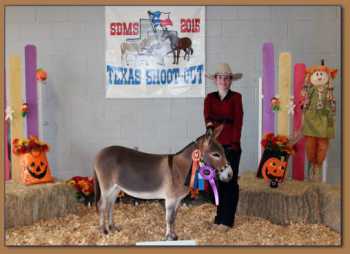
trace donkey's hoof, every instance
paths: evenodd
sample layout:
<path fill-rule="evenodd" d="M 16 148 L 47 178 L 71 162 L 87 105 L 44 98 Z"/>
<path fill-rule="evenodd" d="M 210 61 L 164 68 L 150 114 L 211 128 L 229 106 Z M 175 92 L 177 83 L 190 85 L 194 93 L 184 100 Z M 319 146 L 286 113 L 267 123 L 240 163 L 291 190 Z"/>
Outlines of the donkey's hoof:
<path fill-rule="evenodd" d="M 169 241 L 177 240 L 178 238 L 176 234 L 175 233 L 171 233 L 166 235 L 166 240 Z"/>
<path fill-rule="evenodd" d="M 121 231 L 122 228 L 120 228 L 122 227 L 114 224 L 110 225 L 109 226 L 109 232 L 112 232 L 117 231 L 117 232 Z"/>
<path fill-rule="evenodd" d="M 105 234 L 106 236 L 109 232 L 106 228 L 102 228 L 104 229 L 101 229 L 101 233 Z"/>

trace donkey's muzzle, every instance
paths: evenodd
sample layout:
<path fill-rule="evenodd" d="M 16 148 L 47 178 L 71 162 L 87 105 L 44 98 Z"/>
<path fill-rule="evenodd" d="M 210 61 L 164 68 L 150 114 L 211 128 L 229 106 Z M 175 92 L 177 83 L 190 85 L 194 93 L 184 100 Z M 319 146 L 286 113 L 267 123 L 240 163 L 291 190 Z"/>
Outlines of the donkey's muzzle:
<path fill-rule="evenodd" d="M 233 171 L 230 165 L 228 164 L 226 165 L 220 170 L 219 175 L 219 179 L 224 182 L 228 182 L 232 179 L 233 175 Z"/>

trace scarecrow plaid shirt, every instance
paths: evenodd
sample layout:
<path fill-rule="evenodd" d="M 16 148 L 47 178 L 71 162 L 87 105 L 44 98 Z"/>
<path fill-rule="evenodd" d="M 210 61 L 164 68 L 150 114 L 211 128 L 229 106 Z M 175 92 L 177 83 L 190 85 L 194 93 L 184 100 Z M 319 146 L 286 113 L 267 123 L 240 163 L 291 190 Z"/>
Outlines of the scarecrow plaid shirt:
<path fill-rule="evenodd" d="M 240 149 L 240 145 L 241 133 L 243 121 L 243 111 L 242 98 L 241 94 L 233 91 L 229 90 L 227 94 L 223 100 L 221 100 L 218 92 L 214 92 L 207 95 L 204 102 L 204 115 L 205 123 L 212 122 L 215 127 L 223 123 L 225 127 L 217 139 L 222 145 L 226 145 L 236 150 Z"/>

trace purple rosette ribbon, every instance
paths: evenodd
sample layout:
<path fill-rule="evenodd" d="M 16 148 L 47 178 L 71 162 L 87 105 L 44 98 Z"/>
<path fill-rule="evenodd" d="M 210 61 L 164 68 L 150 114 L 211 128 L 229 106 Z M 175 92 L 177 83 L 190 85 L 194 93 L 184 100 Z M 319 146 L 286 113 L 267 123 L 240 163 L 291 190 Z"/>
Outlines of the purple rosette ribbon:
<path fill-rule="evenodd" d="M 211 186 L 213 193 L 214 193 L 215 201 L 216 206 L 218 206 L 219 202 L 219 198 L 217 188 L 215 182 L 215 170 L 211 167 L 207 165 L 204 165 L 199 168 L 199 170 L 200 174 L 204 180 L 208 180 Z"/>

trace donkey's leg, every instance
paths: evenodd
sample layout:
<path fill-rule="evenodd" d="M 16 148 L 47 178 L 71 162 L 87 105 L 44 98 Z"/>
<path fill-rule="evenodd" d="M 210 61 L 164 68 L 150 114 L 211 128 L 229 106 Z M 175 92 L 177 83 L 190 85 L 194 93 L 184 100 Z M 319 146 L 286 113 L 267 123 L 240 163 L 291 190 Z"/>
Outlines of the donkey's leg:
<path fill-rule="evenodd" d="M 107 203 L 107 200 L 103 192 L 101 192 L 101 197 L 99 201 L 98 202 L 99 220 L 100 229 L 102 233 L 107 234 L 108 234 L 108 232 L 106 228 L 105 221 L 105 215 Z"/>
<path fill-rule="evenodd" d="M 177 240 L 178 237 L 177 236 L 174 229 L 175 225 L 176 214 L 178 206 L 181 200 L 181 198 L 177 198 L 179 199 L 165 199 L 166 217 L 166 234 L 165 236 L 166 240 Z"/>
<path fill-rule="evenodd" d="M 107 199 L 107 203 L 108 219 L 108 231 L 111 232 L 115 230 L 120 231 L 120 227 L 114 224 L 113 219 L 113 211 L 115 202 L 120 191 L 117 187 L 111 191 Z"/>

